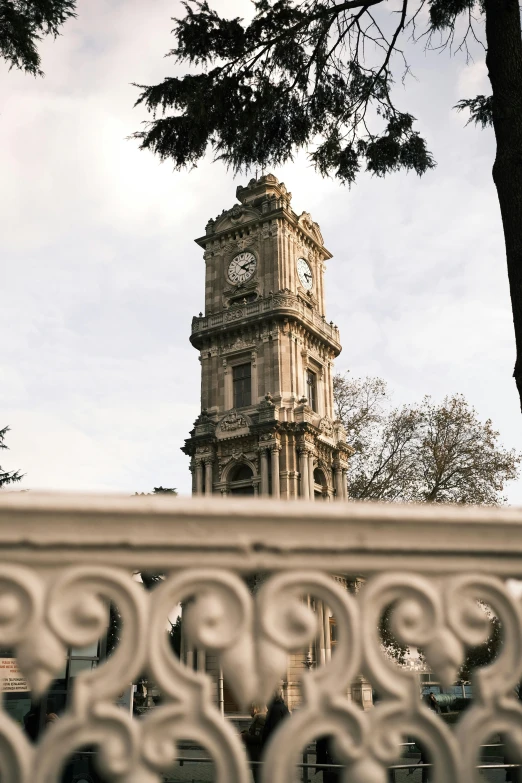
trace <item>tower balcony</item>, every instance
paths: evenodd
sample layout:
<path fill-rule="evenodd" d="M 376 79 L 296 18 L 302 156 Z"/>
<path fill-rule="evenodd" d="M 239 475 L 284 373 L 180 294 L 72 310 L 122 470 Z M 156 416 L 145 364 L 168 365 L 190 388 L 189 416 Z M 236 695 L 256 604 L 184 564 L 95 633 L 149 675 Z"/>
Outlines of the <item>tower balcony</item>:
<path fill-rule="evenodd" d="M 215 332 L 226 331 L 246 321 L 251 322 L 269 317 L 278 318 L 288 317 L 299 320 L 303 325 L 331 346 L 337 355 L 341 352 L 341 347 L 338 327 L 321 315 L 301 298 L 288 291 L 280 291 L 265 297 L 261 297 L 254 301 L 235 304 L 227 309 L 204 316 L 194 317 L 192 321 L 191 342 L 196 346 L 199 342 L 199 338 Z"/>
<path fill-rule="evenodd" d="M 245 748 L 235 725 L 223 715 L 223 680 L 241 710 L 268 702 L 276 689 L 300 689 L 301 707 L 280 723 L 263 750 L 261 780 L 265 783 L 300 781 L 299 754 L 316 738 L 325 735 L 339 739 L 334 745 L 347 780 L 386 781 L 389 767 L 400 766 L 401 743 L 421 742 L 434 766 L 433 780 L 448 783 L 479 780 L 480 747 L 499 734 L 516 767 L 522 762 L 519 738 L 522 709 L 514 691 L 522 676 L 522 610 L 516 580 L 522 579 L 522 510 L 428 505 L 289 502 L 245 499 L 41 495 L 5 491 L 0 494 L 0 638 L 4 692 L 1 711 L 2 781 L 58 781 L 72 753 L 86 747 L 98 749 L 101 772 L 106 783 L 159 783 L 171 774 L 184 754 L 182 741 L 199 742 L 213 759 L 216 783 L 248 783 L 251 774 Z M 501 623 L 503 641 L 494 663 L 475 672 L 472 703 L 454 728 L 422 700 L 418 672 L 386 657 L 379 633 L 380 619 L 390 610 L 395 638 L 411 648 L 421 648 L 435 680 L 448 690 L 457 679 L 466 649 L 485 642 L 490 624 L 484 604 Z M 146 672 L 161 692 L 161 704 L 137 720 L 120 698 Z M 70 648 L 76 649 L 78 659 L 105 637 L 111 627 L 117 644 L 111 656 L 71 673 Z M 180 659 L 168 642 L 167 619 L 183 603 L 183 642 L 191 652 Z M 43 722 L 38 742 L 31 742 L 27 716 L 51 697 L 56 706 Z M 161 584 L 148 593 L 135 574 L 162 574 Z M 205 668 L 211 658 L 220 668 L 217 686 Z M 366 682 L 378 692 L 381 701 L 374 708 Z M 68 690 L 59 706 L 57 701 L 61 681 Z M 263 575 L 257 590 L 252 587 L 252 575 Z"/>

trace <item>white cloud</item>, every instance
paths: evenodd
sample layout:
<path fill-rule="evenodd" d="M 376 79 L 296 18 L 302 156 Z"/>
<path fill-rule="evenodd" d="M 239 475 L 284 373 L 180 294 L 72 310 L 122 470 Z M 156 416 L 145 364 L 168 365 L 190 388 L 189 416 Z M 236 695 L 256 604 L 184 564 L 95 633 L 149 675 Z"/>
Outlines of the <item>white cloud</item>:
<path fill-rule="evenodd" d="M 459 71 L 456 86 L 456 92 L 459 97 L 475 97 L 476 93 L 489 94 L 491 91 L 488 75 L 488 70 L 484 59 L 481 59 L 467 65 L 463 65 Z"/>

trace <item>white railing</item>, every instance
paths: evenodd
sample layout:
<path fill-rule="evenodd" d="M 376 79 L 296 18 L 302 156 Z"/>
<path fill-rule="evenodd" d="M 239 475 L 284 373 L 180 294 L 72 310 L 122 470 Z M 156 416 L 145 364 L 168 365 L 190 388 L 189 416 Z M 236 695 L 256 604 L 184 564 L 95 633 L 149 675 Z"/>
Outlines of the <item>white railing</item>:
<path fill-rule="evenodd" d="M 117 603 L 124 625 L 115 655 L 94 670 L 78 675 L 72 701 L 65 714 L 45 731 L 39 744 L 32 747 L 21 728 L 4 711 L 0 715 L 0 774 L 2 783 L 59 780 L 59 768 L 76 748 L 97 744 L 106 780 L 137 782 L 160 781 L 175 760 L 178 739 L 201 743 L 213 759 L 218 783 L 250 783 L 250 772 L 240 737 L 215 704 L 207 675 L 187 669 L 172 653 L 165 632 L 165 619 L 174 606 L 192 597 L 184 616 L 184 629 L 191 644 L 218 655 L 224 675 L 240 704 L 267 701 L 286 669 L 288 653 L 308 648 L 317 633 L 317 619 L 302 599 L 308 595 L 323 601 L 335 614 L 338 636 L 335 652 L 326 664 L 302 674 L 302 705 L 277 731 L 267 746 L 262 767 L 263 783 L 287 783 L 298 778 L 295 766 L 308 743 L 323 733 L 337 737 L 336 751 L 353 783 L 381 783 L 400 755 L 400 743 L 413 736 L 426 746 L 434 761 L 434 783 L 480 781 L 477 768 L 480 746 L 500 732 L 516 763 L 522 762 L 522 706 L 513 693 L 522 676 L 522 616 L 520 603 L 506 586 L 506 578 L 522 578 L 522 511 L 466 508 L 251 500 L 77 497 L 5 493 L 0 496 L 0 647 L 16 649 L 18 662 L 35 695 L 44 693 L 64 663 L 67 648 L 88 646 L 106 633 L 108 600 Z M 501 620 L 505 640 L 497 661 L 474 676 L 474 702 L 453 731 L 420 700 L 416 673 L 400 669 L 383 655 L 378 634 L 379 617 L 395 601 L 394 628 L 402 642 L 421 647 L 438 680 L 449 685 L 454 681 L 467 645 L 476 645 L 488 634 L 476 600 L 485 601 Z M 145 670 L 163 693 L 162 705 L 136 720 L 114 704 L 119 694 Z M 376 707 L 365 712 L 346 697 L 350 683 L 362 673 L 383 697 Z M 131 576 L 138 571 L 166 573 L 168 578 L 150 594 Z M 349 594 L 330 574 L 365 576 L 366 584 L 357 596 Z M 254 597 L 241 576 L 262 572 L 270 574 Z"/>

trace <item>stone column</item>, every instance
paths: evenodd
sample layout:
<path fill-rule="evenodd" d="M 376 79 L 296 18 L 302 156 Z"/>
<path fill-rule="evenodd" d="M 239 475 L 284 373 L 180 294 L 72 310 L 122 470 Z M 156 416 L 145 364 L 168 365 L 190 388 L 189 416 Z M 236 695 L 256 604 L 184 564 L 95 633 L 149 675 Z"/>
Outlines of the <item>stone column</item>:
<path fill-rule="evenodd" d="M 261 496 L 269 496 L 269 484 L 268 461 L 268 457 L 267 450 L 264 446 L 260 450 L 261 463 L 260 467 L 261 481 Z"/>
<path fill-rule="evenodd" d="M 223 672 L 220 666 L 218 676 L 218 704 L 220 713 L 224 716 L 224 683 Z"/>
<path fill-rule="evenodd" d="M 252 404 L 257 404 L 260 400 L 259 386 L 258 381 L 257 358 L 257 350 L 253 350 L 251 353 L 251 400 Z M 264 394 L 264 388 L 261 393 Z"/>
<path fill-rule="evenodd" d="M 313 668 L 314 662 L 317 666 L 318 657 L 316 654 L 315 644 L 312 640 L 309 645 L 307 657 L 305 665 L 309 668 Z M 314 611 L 311 596 L 307 594 L 307 606 L 310 611 Z"/>
<path fill-rule="evenodd" d="M 347 470 L 343 468 L 342 473 L 342 483 L 343 495 L 343 499 L 346 500 L 348 499 L 347 480 Z"/>
<path fill-rule="evenodd" d="M 336 494 L 335 500 L 344 500 L 343 483 L 343 478 L 342 471 L 339 465 L 334 465 L 334 479 Z"/>
<path fill-rule="evenodd" d="M 325 649 L 325 658 L 327 663 L 331 658 L 331 648 L 330 625 L 330 619 L 331 613 L 329 609 L 324 605 L 324 613 L 323 617 L 324 623 Z"/>
<path fill-rule="evenodd" d="M 280 483 L 279 454 L 280 448 L 279 444 L 271 446 L 271 463 L 272 485 L 272 496 L 276 498 L 280 498 Z"/>
<path fill-rule="evenodd" d="M 195 465 L 196 475 L 196 494 L 202 494 L 203 490 L 203 465 L 201 460 L 197 460 Z"/>
<path fill-rule="evenodd" d="M 301 497 L 309 499 L 309 482 L 308 459 L 308 452 L 305 448 L 301 448 L 299 455 L 300 457 L 301 488 Z"/>
<path fill-rule="evenodd" d="M 213 475 L 213 461 L 211 457 L 207 457 L 205 460 L 205 495 L 212 495 Z"/>
<path fill-rule="evenodd" d="M 326 646 L 324 630 L 324 604 L 320 599 L 316 603 L 316 609 L 318 617 L 319 632 L 318 639 L 318 645 L 319 649 L 318 662 L 324 665 L 326 658 Z"/>
<path fill-rule="evenodd" d="M 352 700 L 360 705 L 365 712 L 373 708 L 373 693 L 371 683 L 362 676 L 358 676 L 355 681 L 351 686 L 351 692 Z"/>
<path fill-rule="evenodd" d="M 310 500 L 315 500 L 314 485 L 315 484 L 314 479 L 314 457 L 312 453 L 309 453 L 308 463 L 309 473 L 309 494 Z"/>

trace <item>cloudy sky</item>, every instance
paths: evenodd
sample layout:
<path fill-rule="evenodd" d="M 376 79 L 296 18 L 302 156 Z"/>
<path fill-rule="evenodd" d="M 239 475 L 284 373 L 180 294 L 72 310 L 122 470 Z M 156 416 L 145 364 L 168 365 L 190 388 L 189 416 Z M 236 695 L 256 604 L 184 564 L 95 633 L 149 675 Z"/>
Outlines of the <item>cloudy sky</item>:
<path fill-rule="evenodd" d="M 78 18 L 67 23 L 60 38 L 41 44 L 43 80 L 0 67 L 0 241 L 1 277 L 0 425 L 12 427 L 1 462 L 4 469 L 19 468 L 27 474 L 19 488 L 131 492 L 148 491 L 160 484 L 189 493 L 188 459 L 179 451 L 199 410 L 199 362 L 188 340 L 191 318 L 203 308 L 204 268 L 201 251 L 192 240 L 202 234 L 207 220 L 234 204 L 236 184 L 246 184 L 251 174 L 235 177 L 209 158 L 192 172 L 177 173 L 126 139 L 147 116 L 142 108 L 132 108 L 138 92 L 130 83 L 155 83 L 177 68 L 164 54 L 173 46 L 171 17 L 182 14 L 179 0 L 79 0 Z M 520 445 L 522 425 L 512 373 L 514 344 L 499 208 L 491 176 L 494 148 L 493 132 L 464 127 L 464 118 L 451 109 L 458 99 L 490 91 L 483 59 L 467 65 L 463 55 L 426 53 L 419 47 L 409 50 L 415 76 L 396 89 L 399 105 L 417 116 L 439 166 L 423 178 L 400 174 L 382 181 L 363 174 L 352 191 L 317 176 L 304 156 L 274 172 L 293 193 L 293 208 L 312 212 L 334 257 L 327 271 L 328 318 L 339 325 L 344 348 L 336 366 L 355 375 L 379 375 L 388 381 L 397 404 L 461 391 L 484 418 L 491 417 L 507 447 Z M 213 0 L 216 9 L 248 14 L 247 0 Z M 509 487 L 509 502 L 522 505 L 521 485 Z"/>

